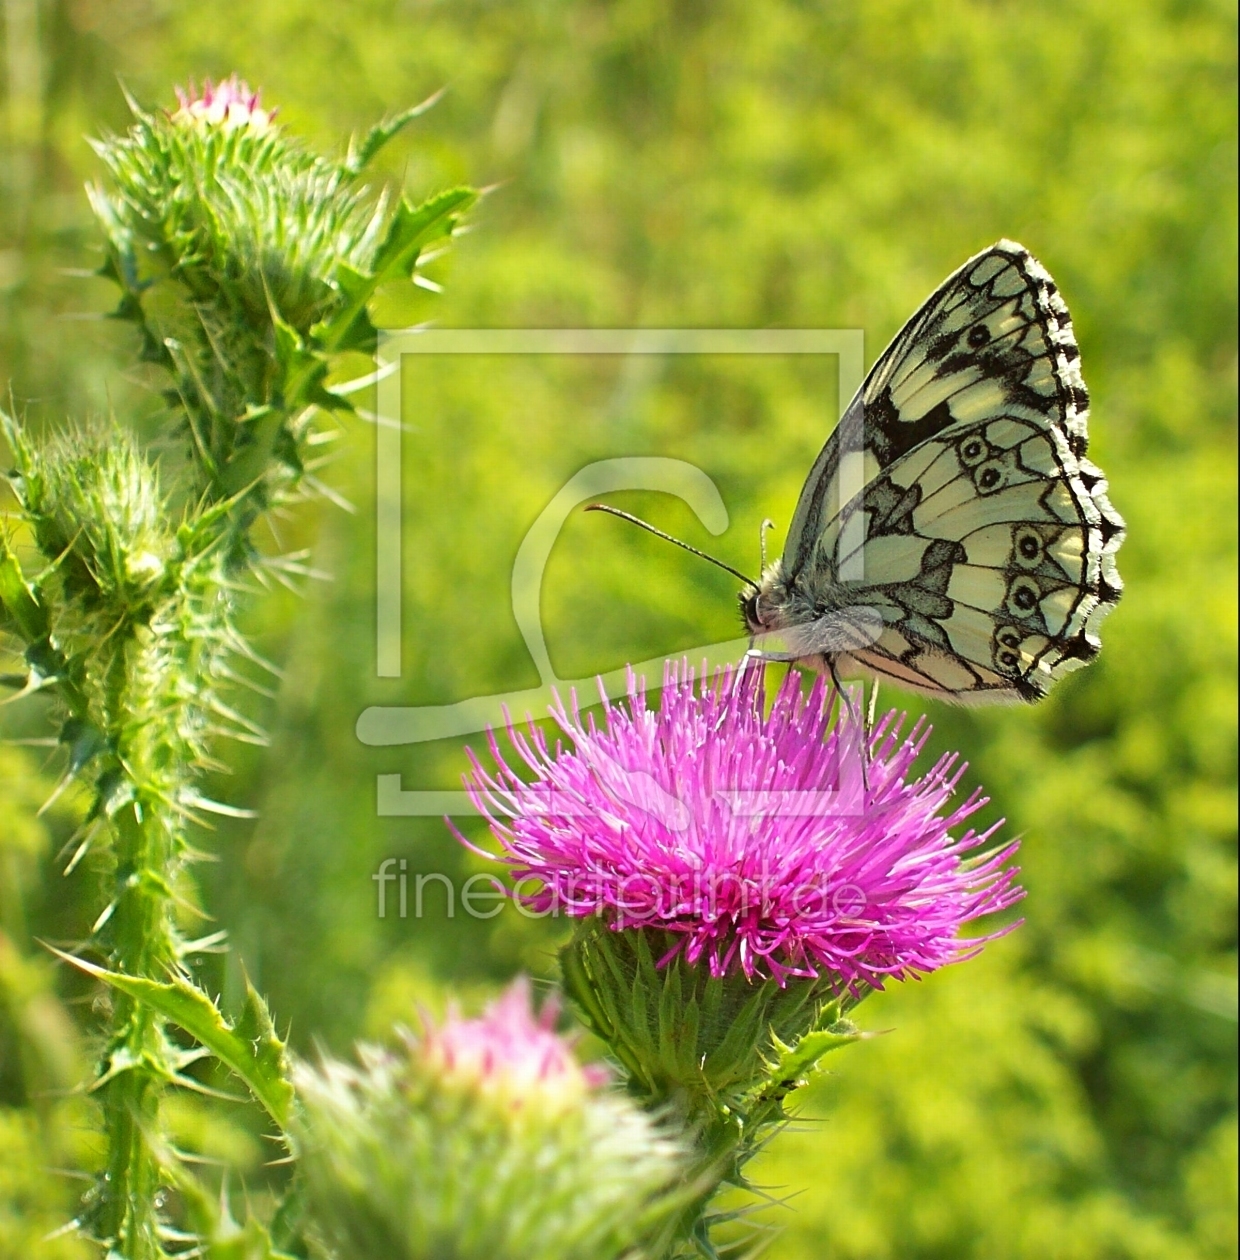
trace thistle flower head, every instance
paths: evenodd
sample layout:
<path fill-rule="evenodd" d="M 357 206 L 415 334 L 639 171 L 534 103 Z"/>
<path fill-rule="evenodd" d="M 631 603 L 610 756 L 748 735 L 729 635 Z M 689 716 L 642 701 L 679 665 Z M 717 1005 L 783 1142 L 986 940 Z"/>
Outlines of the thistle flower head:
<path fill-rule="evenodd" d="M 475 756 L 465 785 L 488 820 L 517 881 L 516 893 L 537 909 L 581 917 L 599 915 L 612 929 L 649 928 L 672 934 L 672 952 L 718 976 L 739 971 L 750 977 L 821 977 L 850 991 L 928 972 L 974 953 L 994 933 L 962 938 L 965 924 L 1008 907 L 1023 895 L 1006 863 L 1017 845 L 981 851 L 996 829 L 950 834 L 986 802 L 979 792 L 951 807 L 964 765 L 947 754 L 919 777 L 912 770 L 930 731 L 920 722 L 902 739 L 894 711 L 870 735 L 863 774 L 859 738 L 851 722 L 833 719 L 822 679 L 804 699 L 797 675 L 788 676 L 767 711 L 761 670 L 741 668 L 696 683 L 692 670 L 668 670 L 658 711 L 649 708 L 644 688 L 631 678 L 626 705 L 604 704 L 603 724 L 557 702 L 552 714 L 572 748 L 550 747 L 540 729 L 507 730 L 518 759 L 533 776 L 525 781 L 505 759 L 493 734 L 489 741 L 497 769 L 488 771 Z"/>
<path fill-rule="evenodd" d="M 191 79 L 186 88 L 174 88 L 179 108 L 170 115 L 173 121 L 179 123 L 199 123 L 227 129 L 244 127 L 257 131 L 264 131 L 270 126 L 276 111 L 262 108 L 260 102 L 261 92 L 251 90 L 248 84 L 235 73 L 216 85 L 207 77 L 200 91 Z"/>

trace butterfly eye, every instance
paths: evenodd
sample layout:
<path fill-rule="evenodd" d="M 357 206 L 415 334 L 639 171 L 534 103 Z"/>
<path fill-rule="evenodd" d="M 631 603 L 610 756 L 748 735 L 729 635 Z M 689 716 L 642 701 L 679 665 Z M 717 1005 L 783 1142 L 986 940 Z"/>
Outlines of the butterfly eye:
<path fill-rule="evenodd" d="M 976 435 L 964 439 L 958 449 L 959 457 L 966 467 L 975 467 L 985 459 L 988 453 L 988 447 L 985 441 Z"/>
<path fill-rule="evenodd" d="M 752 631 L 756 631 L 760 625 L 757 612 L 757 592 L 746 594 L 742 592 L 740 600 L 742 617 L 747 627 Z"/>
<path fill-rule="evenodd" d="M 1040 535 L 1033 529 L 1027 527 L 1017 531 L 1015 541 L 1015 553 L 1019 562 L 1031 566 L 1036 564 L 1041 559 L 1043 543 Z"/>
<path fill-rule="evenodd" d="M 973 348 L 979 348 L 987 343 L 990 339 L 990 331 L 985 325 L 979 324 L 971 328 L 967 336 L 968 345 Z"/>
<path fill-rule="evenodd" d="M 1008 593 L 1009 606 L 1016 610 L 1018 615 L 1031 613 L 1036 609 L 1042 593 L 1036 582 L 1026 576 L 1017 579 L 1012 583 Z"/>

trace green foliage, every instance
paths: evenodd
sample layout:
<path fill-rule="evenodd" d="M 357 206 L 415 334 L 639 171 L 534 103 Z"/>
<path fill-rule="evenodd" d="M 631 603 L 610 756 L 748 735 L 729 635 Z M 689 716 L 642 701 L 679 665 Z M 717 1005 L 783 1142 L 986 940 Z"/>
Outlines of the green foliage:
<path fill-rule="evenodd" d="M 83 1129 L 86 1108 L 70 1095 L 85 1068 L 74 1020 L 56 993 L 55 977 L 49 959 L 32 951 L 28 923 L 40 900 L 39 879 L 56 833 L 64 831 L 66 810 L 54 808 L 39 819 L 35 814 L 51 787 L 25 749 L 0 747 L 0 914 L 0 1256 L 5 1260 L 84 1260 L 86 1248 L 78 1238 L 63 1234 L 51 1239 L 71 1216 L 80 1187 L 68 1176 L 53 1176 L 48 1169 L 87 1165 L 94 1155 Z"/>
<path fill-rule="evenodd" d="M 863 5 L 598 2 L 428 5 L 279 3 L 165 7 L 119 0 L 44 7 L 42 126 L 22 130 L 30 100 L 14 97 L 0 208 L 0 360 L 36 416 L 131 406 L 164 417 L 117 367 L 133 354 L 131 325 L 60 323 L 60 313 L 110 307 L 113 294 L 57 273 L 90 264 L 94 229 L 76 191 L 94 167 L 79 138 L 102 118 L 127 126 L 114 74 L 154 100 L 187 73 L 246 71 L 306 134 L 333 137 L 446 83 L 452 87 L 413 147 L 398 135 L 374 162 L 424 192 L 475 176 L 507 184 L 486 203 L 444 299 L 380 287 L 376 320 L 464 327 L 719 326 L 864 327 L 869 359 L 949 269 L 1000 235 L 1022 240 L 1050 267 L 1072 309 L 1093 399 L 1092 446 L 1131 530 L 1119 558 L 1126 598 L 1104 628 L 1103 656 L 1035 709 L 935 713 L 937 748 L 961 747 L 1023 845 L 1026 925 L 966 968 L 866 1000 L 864 1026 L 889 1032 L 831 1064 L 832 1075 L 793 1097 L 806 1122 L 780 1135 L 750 1175 L 796 1196 L 770 1216 L 773 1260 L 1061 1256 L 1212 1260 L 1235 1253 L 1235 14 L 1216 0 L 1003 4 L 966 0 L 879 0 Z M 834 365 L 780 361 L 560 362 L 467 359 L 406 363 L 405 677 L 373 678 L 373 454 L 361 419 L 332 478 L 360 513 L 280 523 L 283 547 L 310 547 L 336 580 L 304 600 L 277 598 L 250 624 L 289 677 L 267 716 L 273 751 L 245 753 L 221 794 L 261 810 L 258 822 L 221 819 L 203 895 L 298 1046 L 319 1038 L 339 1048 L 430 974 L 434 987 L 495 984 L 521 964 L 549 973 L 564 924 L 444 917 L 431 887 L 424 918 L 376 920 L 371 876 L 382 857 L 407 856 L 411 872 L 479 870 L 432 820 L 375 817 L 375 774 L 402 773 L 405 787 L 456 787 L 459 747 L 362 749 L 353 728 L 364 705 L 442 703 L 537 682 L 508 607 L 512 560 L 526 527 L 585 461 L 620 454 L 679 455 L 717 479 L 733 524 L 711 547 L 748 569 L 764 515 L 783 523 L 831 420 Z M 565 677 L 736 635 L 732 589 L 715 573 L 590 517 L 568 522 L 546 573 L 543 610 L 553 661 Z M 41 936 L 80 936 L 98 910 L 86 863 L 30 916 Z M 679 503 L 634 494 L 625 505 L 700 543 L 700 526 Z M 34 1255 L 55 1204 L 33 1208 L 18 1255 Z M 226 1011 L 241 1009 L 241 969 L 219 964 Z M 39 1132 L 24 1121 L 13 1168 L 28 1169 Z M 44 733 L 14 705 L 5 717 L 19 735 Z"/>
<path fill-rule="evenodd" d="M 58 1149 L 49 1142 L 49 1134 L 34 1112 L 20 1108 L 0 1107 L 0 1256 L 7 1260 L 25 1260 L 36 1255 L 41 1260 L 84 1260 L 88 1253 L 85 1244 L 75 1237 L 47 1237 L 61 1227 L 69 1198 L 66 1187 L 48 1174 L 46 1161 Z"/>
<path fill-rule="evenodd" d="M 1203 1181 L 1211 1180 L 1187 1229 L 1153 1213 L 1142 1213 L 1098 1172 L 1106 1166 L 1105 1132 L 1094 1121 L 1087 1092 L 1062 1048 L 1090 1035 L 1090 1014 L 1053 985 L 1036 986 L 1013 975 L 1011 964 L 998 951 L 931 983 L 873 996 L 864 1006 L 866 1024 L 886 1031 L 817 1080 L 800 1098 L 795 1122 L 750 1169 L 755 1182 L 801 1188 L 779 1249 L 796 1260 L 922 1256 L 973 1258 L 1058 1256 L 1086 1260 L 1100 1256 L 1173 1258 L 1220 1257 L 1226 1252 L 1203 1231 L 1230 1217 L 1234 1231 L 1234 1185 L 1223 1191 L 1222 1135 L 1207 1134 L 1201 1149 L 1212 1151 Z"/>

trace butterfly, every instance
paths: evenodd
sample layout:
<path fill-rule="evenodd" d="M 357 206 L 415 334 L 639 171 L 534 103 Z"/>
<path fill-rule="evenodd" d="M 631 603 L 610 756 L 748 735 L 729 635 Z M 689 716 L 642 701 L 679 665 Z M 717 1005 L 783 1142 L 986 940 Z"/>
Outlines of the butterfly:
<path fill-rule="evenodd" d="M 753 649 L 761 659 L 792 661 L 821 670 L 870 673 L 905 688 L 953 701 L 1040 699 L 1059 677 L 1092 661 L 1100 649 L 1099 625 L 1120 599 L 1122 584 L 1114 561 L 1126 527 L 1108 500 L 1106 476 L 1086 458 L 1089 401 L 1068 309 L 1048 272 L 1019 244 L 1003 240 L 970 259 L 934 292 L 883 352 L 822 449 L 801 492 L 782 555 L 739 594 L 743 618 L 757 644 L 777 642 L 783 650 Z"/>

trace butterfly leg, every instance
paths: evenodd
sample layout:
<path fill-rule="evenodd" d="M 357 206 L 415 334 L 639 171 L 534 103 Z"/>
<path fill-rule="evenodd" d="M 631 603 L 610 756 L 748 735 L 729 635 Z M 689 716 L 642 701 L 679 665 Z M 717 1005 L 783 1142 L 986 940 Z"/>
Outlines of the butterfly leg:
<path fill-rule="evenodd" d="M 768 652 L 752 647 L 746 651 L 746 658 L 764 663 L 777 663 L 790 664 L 807 659 L 804 653 L 792 653 Z"/>
<path fill-rule="evenodd" d="M 852 698 L 842 685 L 837 672 L 834 656 L 823 653 L 822 659 L 832 682 L 836 694 L 847 710 L 849 720 L 860 733 L 859 748 L 861 762 L 864 804 L 868 804 L 869 793 L 868 770 L 868 732 L 854 708 Z"/>

